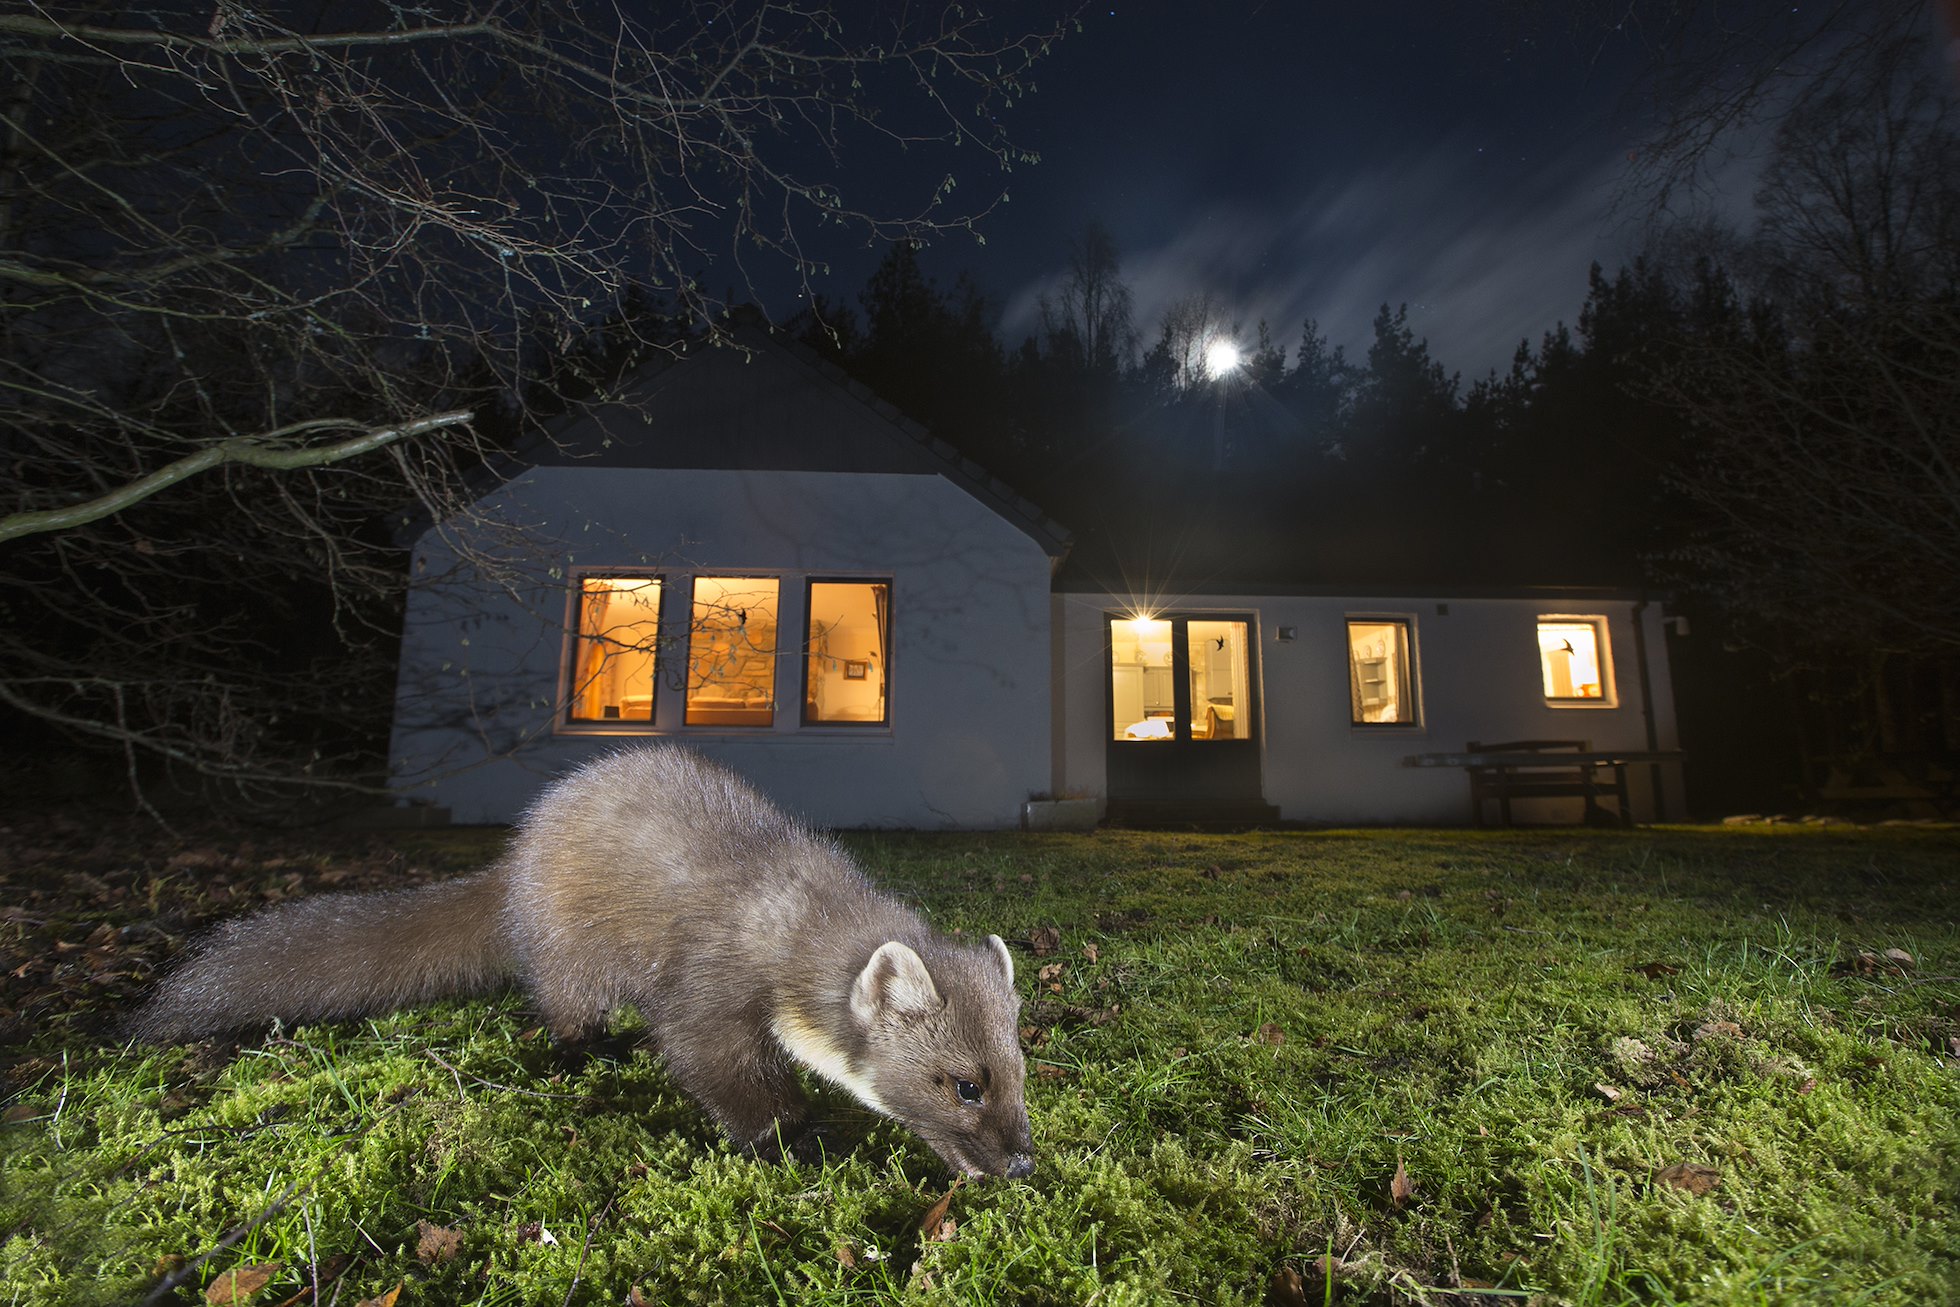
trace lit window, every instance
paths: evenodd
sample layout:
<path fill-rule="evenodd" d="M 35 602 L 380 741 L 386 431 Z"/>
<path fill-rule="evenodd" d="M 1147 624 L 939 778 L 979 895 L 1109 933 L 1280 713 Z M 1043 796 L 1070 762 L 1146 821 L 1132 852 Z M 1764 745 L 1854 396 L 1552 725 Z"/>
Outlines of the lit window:
<path fill-rule="evenodd" d="M 887 683 L 890 583 L 882 581 L 811 581 L 808 587 L 808 629 L 804 721 L 811 724 L 884 724 L 888 719 Z"/>
<path fill-rule="evenodd" d="M 1251 738 L 1250 693 L 1247 650 L 1248 622 L 1235 620 L 1188 620 L 1192 738 L 1194 741 L 1246 740 Z"/>
<path fill-rule="evenodd" d="M 1160 618 L 1109 618 L 1112 740 L 1122 743 L 1198 743 L 1207 747 L 1215 741 L 1250 741 L 1253 732 L 1250 623 L 1245 620 L 1176 616 Z"/>
<path fill-rule="evenodd" d="M 1610 700 L 1605 619 L 1597 617 L 1546 617 L 1538 620 L 1538 637 L 1545 699 L 1553 703 L 1602 703 Z"/>
<path fill-rule="evenodd" d="M 687 726 L 768 727 L 774 721 L 778 601 L 778 582 L 775 578 L 702 576 L 694 580 L 684 721 Z"/>
<path fill-rule="evenodd" d="M 1110 622 L 1113 696 L 1113 739 L 1127 742 L 1167 742 L 1176 739 L 1172 621 L 1162 619 L 1114 619 Z"/>
<path fill-rule="evenodd" d="M 1350 620 L 1347 624 L 1351 702 L 1351 720 L 1353 725 L 1414 724 L 1417 719 L 1410 660 L 1411 624 L 1405 620 Z"/>
<path fill-rule="evenodd" d="M 572 722 L 652 722 L 653 713 L 661 580 L 649 577 L 583 577 L 578 594 L 569 718 Z"/>

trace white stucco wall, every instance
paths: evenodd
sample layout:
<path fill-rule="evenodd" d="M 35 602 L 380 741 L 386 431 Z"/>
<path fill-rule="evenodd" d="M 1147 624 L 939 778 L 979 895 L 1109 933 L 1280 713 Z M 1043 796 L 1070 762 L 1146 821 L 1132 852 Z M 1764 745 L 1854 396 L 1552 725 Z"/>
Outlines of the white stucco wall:
<path fill-rule="evenodd" d="M 1637 600 L 1571 594 L 1511 598 L 1211 595 L 1174 606 L 1180 614 L 1250 613 L 1256 621 L 1263 798 L 1279 808 L 1282 820 L 1332 824 L 1468 824 L 1472 818 L 1467 777 L 1458 769 L 1410 769 L 1401 762 L 1409 754 L 1461 751 L 1469 740 L 1586 739 L 1601 748 L 1648 748 L 1636 642 L 1644 633 L 1657 748 L 1678 749 L 1673 698 L 1658 607 L 1649 605 L 1636 620 Z M 1062 593 L 1053 597 L 1057 666 L 1057 790 L 1107 796 L 1106 613 L 1129 614 L 1132 601 L 1112 594 Z M 1345 625 L 1349 617 L 1400 616 L 1415 623 L 1414 666 L 1422 719 L 1412 726 L 1351 725 Z M 1544 698 L 1536 635 L 1537 618 L 1552 614 L 1606 617 L 1615 695 L 1613 706 L 1553 707 Z M 1686 812 L 1678 765 L 1665 765 L 1657 809 L 1649 766 L 1629 768 L 1630 797 L 1638 820 L 1680 818 Z M 1577 820 L 1580 800 L 1524 800 L 1513 805 L 1518 820 Z M 1294 639 L 1278 638 L 1290 626 Z"/>
<path fill-rule="evenodd" d="M 415 587 L 406 613 L 392 760 L 400 794 L 447 807 L 458 823 L 514 820 L 546 781 L 613 747 L 647 738 L 682 739 L 740 772 L 809 822 L 838 827 L 1005 827 L 1017 824 L 1021 803 L 1050 778 L 1049 558 L 1032 539 L 947 480 L 937 475 L 552 467 L 529 471 L 484 499 L 471 539 L 493 540 L 495 523 L 526 538 L 502 549 L 511 562 L 505 579 L 459 567 L 445 527 L 425 533 L 414 550 Z M 680 727 L 678 710 L 658 718 L 655 732 L 575 733 L 560 726 L 570 573 L 611 568 L 667 571 L 666 631 L 685 621 L 689 574 L 766 573 L 783 581 L 776 727 L 763 731 Z M 811 575 L 891 578 L 890 726 L 805 729 L 798 720 L 804 579 Z"/>

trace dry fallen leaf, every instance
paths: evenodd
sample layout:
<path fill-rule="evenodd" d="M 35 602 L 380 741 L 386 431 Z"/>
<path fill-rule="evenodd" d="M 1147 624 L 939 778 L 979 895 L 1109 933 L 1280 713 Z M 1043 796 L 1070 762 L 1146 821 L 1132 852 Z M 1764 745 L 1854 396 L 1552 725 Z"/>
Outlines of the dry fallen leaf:
<path fill-rule="evenodd" d="M 521 1224 L 515 1234 L 519 1242 L 530 1242 L 556 1246 L 558 1240 L 541 1221 L 532 1221 Z"/>
<path fill-rule="evenodd" d="M 1061 933 L 1058 927 L 1052 925 L 1034 928 L 1029 935 L 1030 946 L 1035 956 L 1050 956 L 1059 949 L 1061 941 Z"/>
<path fill-rule="evenodd" d="M 1091 963 L 1096 963 L 1099 959 L 1099 950 L 1097 945 L 1093 943 L 1088 943 L 1083 946 L 1083 954 L 1086 960 Z"/>
<path fill-rule="evenodd" d="M 956 1177 L 948 1191 L 929 1208 L 919 1223 L 919 1229 L 930 1241 L 948 1216 L 953 1198 L 963 1184 L 964 1177 Z"/>
<path fill-rule="evenodd" d="M 394 1307 L 403 1292 L 404 1286 L 401 1282 L 378 1297 L 362 1300 L 356 1307 Z"/>
<path fill-rule="evenodd" d="M 219 1274 L 207 1288 L 205 1294 L 207 1302 L 216 1305 L 242 1304 L 250 1301 L 269 1283 L 281 1268 L 281 1263 L 262 1263 L 235 1268 Z"/>
<path fill-rule="evenodd" d="M 1655 1178 L 1658 1183 L 1683 1190 L 1696 1196 L 1704 1196 L 1720 1185 L 1721 1180 L 1720 1173 L 1716 1168 L 1696 1163 L 1678 1162 L 1659 1171 Z"/>
<path fill-rule="evenodd" d="M 922 1233 L 926 1242 L 937 1242 L 942 1243 L 954 1241 L 957 1237 L 958 1223 L 952 1218 L 948 1217 L 940 1221 L 936 1227 Z"/>
<path fill-rule="evenodd" d="M 1275 1271 L 1270 1283 L 1268 1301 L 1271 1307 L 1306 1307 L 1308 1300 L 1302 1276 L 1293 1267 L 1283 1265 Z"/>
<path fill-rule="evenodd" d="M 1065 972 L 1065 964 L 1060 962 L 1054 962 L 1043 965 L 1038 971 L 1038 979 L 1043 982 L 1051 982 L 1056 980 Z"/>
<path fill-rule="evenodd" d="M 1724 1020 L 1711 1020 L 1696 1028 L 1693 1037 L 1697 1043 L 1720 1037 L 1739 1039 L 1743 1037 L 1742 1028 L 1735 1022 Z"/>
<path fill-rule="evenodd" d="M 418 1237 L 416 1248 L 417 1259 L 426 1265 L 435 1266 L 453 1259 L 463 1249 L 464 1237 L 461 1231 L 451 1228 L 438 1226 L 426 1220 L 417 1220 Z"/>
<path fill-rule="evenodd" d="M 846 1269 L 855 1269 L 858 1265 L 858 1260 L 854 1250 L 848 1243 L 840 1242 L 834 1247 L 834 1255 L 838 1263 Z"/>
<path fill-rule="evenodd" d="M 1400 1209 L 1413 1199 L 1417 1187 L 1407 1172 L 1402 1159 L 1398 1157 L 1397 1167 L 1389 1187 L 1389 1196 L 1392 1204 L 1396 1209 Z"/>
<path fill-rule="evenodd" d="M 1278 1025 L 1272 1022 L 1268 1022 L 1261 1025 L 1256 1033 L 1257 1040 L 1270 1046 L 1277 1047 L 1285 1043 L 1285 1034 Z"/>
<path fill-rule="evenodd" d="M 1890 975 L 1898 974 L 1916 967 L 1916 961 L 1910 953 L 1896 947 L 1884 950 L 1882 954 L 1860 949 L 1853 959 L 1841 959 L 1833 964 L 1831 970 L 1834 975 L 1858 974 L 1867 976 Z"/>
<path fill-rule="evenodd" d="M 1616 1102 L 1623 1096 L 1623 1091 L 1609 1084 L 1598 1082 L 1593 1085 L 1594 1090 L 1610 1103 Z"/>
<path fill-rule="evenodd" d="M 1680 968 L 1675 965 L 1660 961 L 1651 961 L 1633 966 L 1631 970 L 1650 979 L 1655 979 L 1678 974 Z"/>

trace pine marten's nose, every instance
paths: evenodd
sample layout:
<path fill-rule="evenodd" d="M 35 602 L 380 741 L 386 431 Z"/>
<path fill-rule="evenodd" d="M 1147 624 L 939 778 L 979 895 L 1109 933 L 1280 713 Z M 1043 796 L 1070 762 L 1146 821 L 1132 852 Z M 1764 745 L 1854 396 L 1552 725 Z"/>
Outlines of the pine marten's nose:
<path fill-rule="evenodd" d="M 1015 1154 L 1010 1156 L 1004 1174 L 1007 1178 L 1014 1179 L 1026 1178 L 1034 1172 L 1034 1162 L 1028 1154 Z"/>

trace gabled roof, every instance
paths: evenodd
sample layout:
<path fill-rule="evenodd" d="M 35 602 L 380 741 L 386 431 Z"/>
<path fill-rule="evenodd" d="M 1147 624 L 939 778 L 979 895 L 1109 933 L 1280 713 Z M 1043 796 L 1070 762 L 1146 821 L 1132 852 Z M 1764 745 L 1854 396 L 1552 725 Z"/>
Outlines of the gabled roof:
<path fill-rule="evenodd" d="M 1061 560 L 1070 549 L 1070 533 L 1006 484 L 807 347 L 770 328 L 754 312 L 741 312 L 721 343 L 690 343 L 650 364 L 621 384 L 619 401 L 586 409 L 560 422 L 520 452 L 519 461 L 532 466 L 566 466 L 884 473 L 943 476 L 1035 540 L 1052 559 Z"/>

